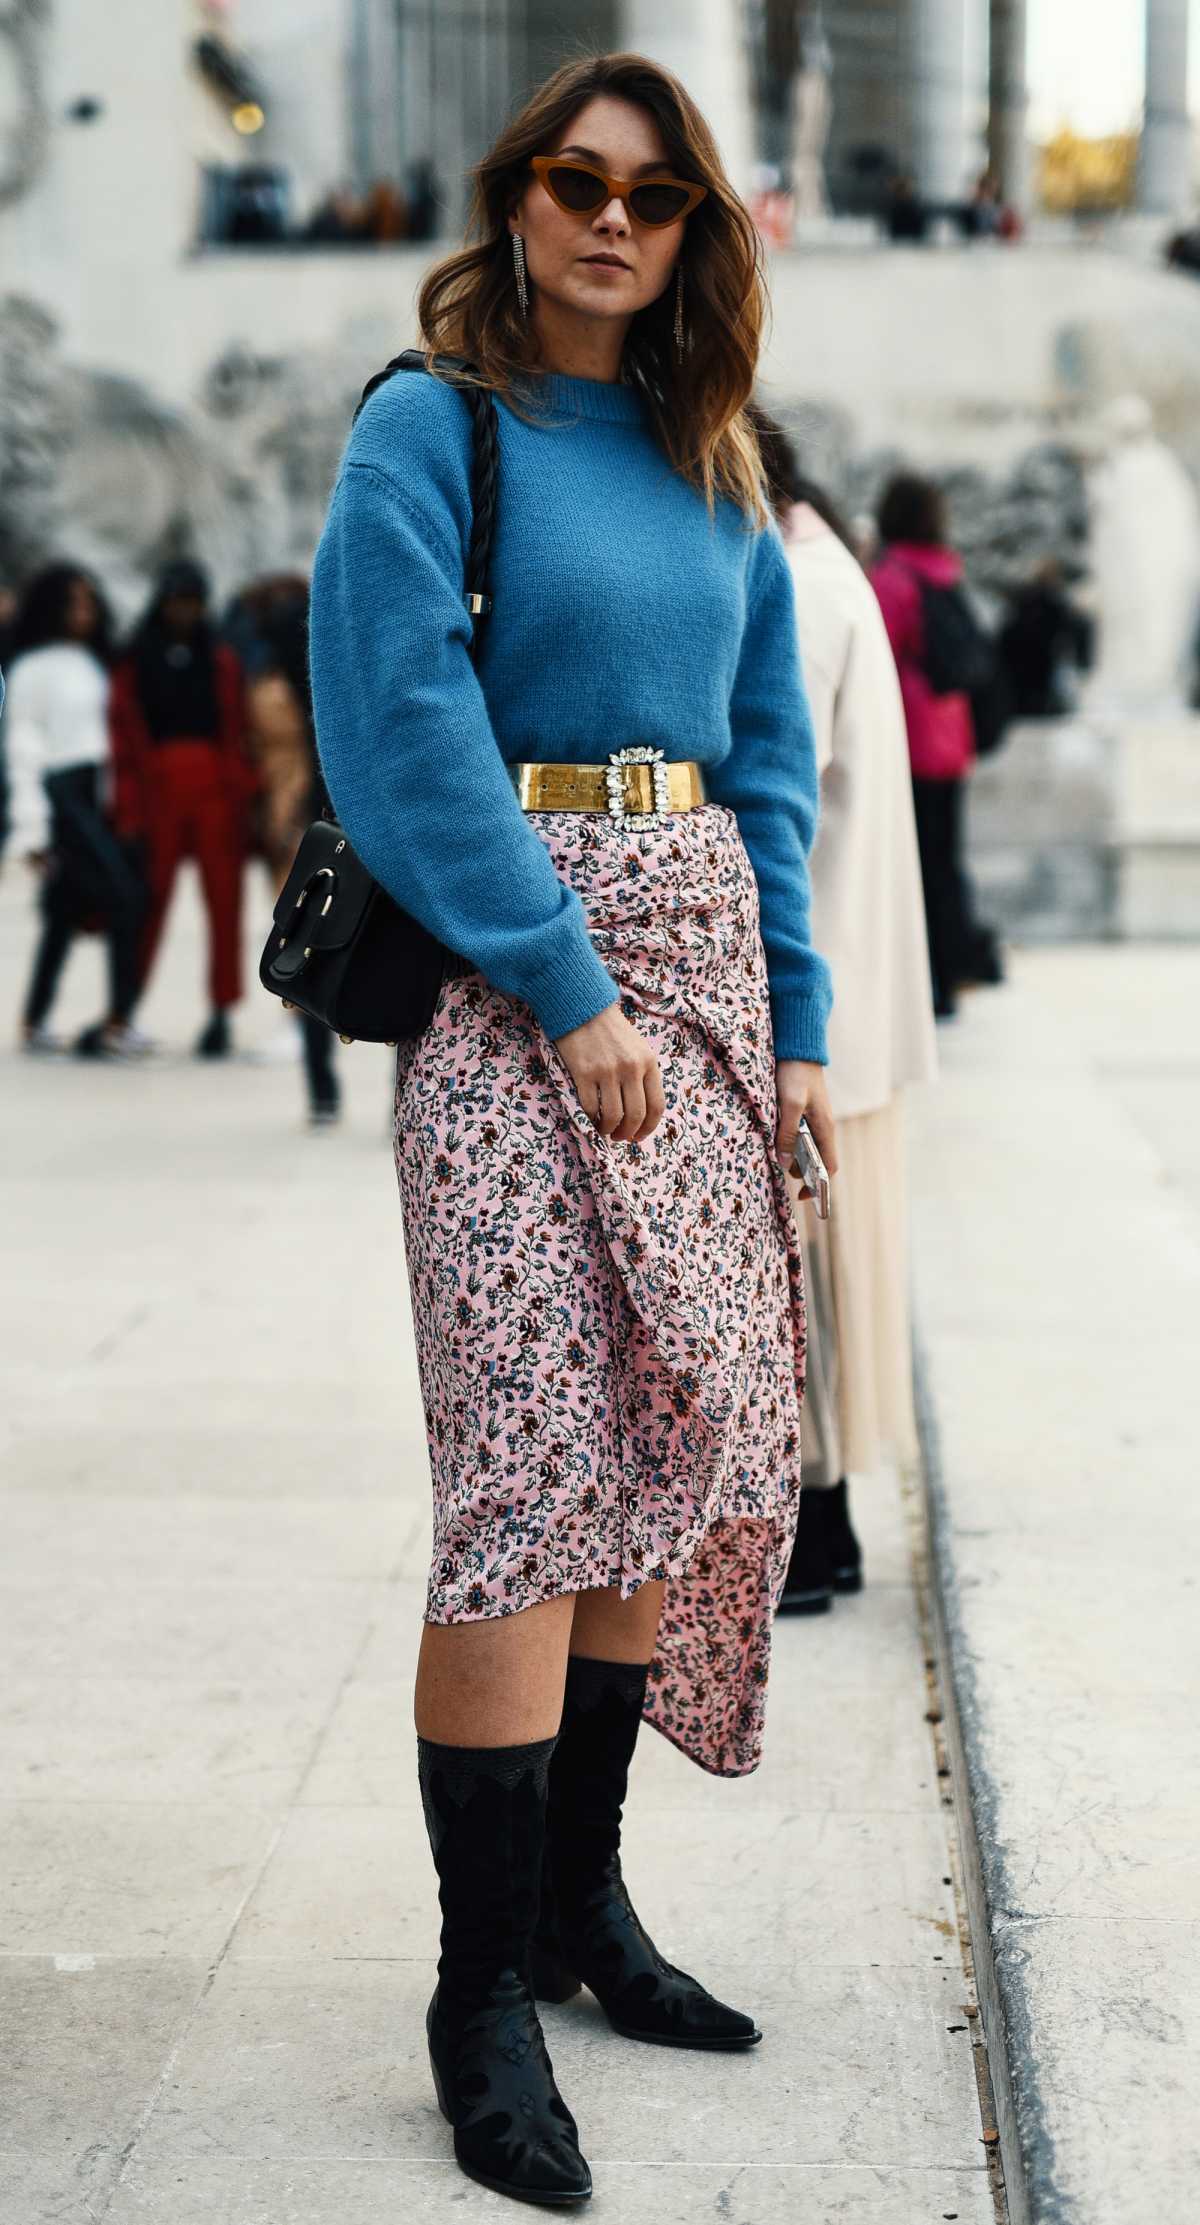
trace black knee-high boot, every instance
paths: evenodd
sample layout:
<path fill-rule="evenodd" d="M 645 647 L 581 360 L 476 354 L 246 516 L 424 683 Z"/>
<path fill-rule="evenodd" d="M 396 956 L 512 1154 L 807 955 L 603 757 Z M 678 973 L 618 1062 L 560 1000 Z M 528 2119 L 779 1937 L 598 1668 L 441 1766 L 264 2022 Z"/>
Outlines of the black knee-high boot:
<path fill-rule="evenodd" d="M 579 2150 L 577 2125 L 558 2092 L 529 1983 L 528 1956 L 536 1916 L 545 1830 L 547 1775 L 554 1740 L 502 1749 L 458 1748 L 417 1740 L 421 1794 L 438 1877 L 442 1922 L 439 1980 L 426 2021 L 438 2105 L 453 2127 L 456 2159 L 468 2176 L 497 2191 L 549 2206 L 581 2201 L 591 2194 L 591 2175 Z"/>
<path fill-rule="evenodd" d="M 620 1826 L 629 1768 L 640 1725 L 648 1668 L 572 1655 L 569 1662 L 563 1720 L 551 1767 L 542 1904 L 531 1961 L 534 1990 L 540 2000 L 565 2001 L 584 1983 L 596 1995 L 615 2029 L 625 2036 L 667 2045 L 703 2048 L 741 2048 L 762 2038 L 752 2019 L 717 2000 L 695 1980 L 663 1959 L 633 1910 L 620 1872 Z"/>

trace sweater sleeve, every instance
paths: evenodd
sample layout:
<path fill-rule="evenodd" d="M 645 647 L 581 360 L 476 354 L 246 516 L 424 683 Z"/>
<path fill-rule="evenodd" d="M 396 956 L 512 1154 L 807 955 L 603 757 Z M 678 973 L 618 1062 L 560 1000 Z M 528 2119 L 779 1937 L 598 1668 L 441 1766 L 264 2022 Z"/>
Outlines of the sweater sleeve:
<path fill-rule="evenodd" d="M 711 799 L 732 807 L 758 883 L 761 931 L 770 988 L 776 1058 L 827 1063 L 826 1024 L 832 1000 L 828 967 L 811 947 L 808 859 L 816 831 L 819 794 L 813 728 L 800 667 L 792 578 L 779 533 L 770 525 L 760 533 L 751 559 L 746 622 L 731 700 L 732 745 L 728 756 L 708 772 Z"/>
<path fill-rule="evenodd" d="M 329 795 L 356 851 L 382 886 L 446 945 L 478 967 L 498 989 L 528 1002 L 550 1038 L 562 1036 L 614 1002 L 620 993 L 591 941 L 581 900 L 555 873 L 548 849 L 523 812 L 504 764 L 468 648 L 471 624 L 464 600 L 464 551 L 470 524 L 467 413 L 461 396 L 418 373 L 399 373 L 363 413 L 339 477 L 315 560 L 311 612 L 311 665 L 318 752 Z"/>

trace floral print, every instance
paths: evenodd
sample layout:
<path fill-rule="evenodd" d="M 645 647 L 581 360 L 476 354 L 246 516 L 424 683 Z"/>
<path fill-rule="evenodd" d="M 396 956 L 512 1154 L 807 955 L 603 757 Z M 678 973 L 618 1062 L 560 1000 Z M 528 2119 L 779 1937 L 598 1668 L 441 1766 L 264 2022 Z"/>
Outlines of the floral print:
<path fill-rule="evenodd" d="M 434 1543 L 426 1616 L 438 1624 L 494 1616 L 581 1589 L 666 1579 L 658 1648 L 647 1691 L 646 1718 L 708 1771 L 739 1776 L 760 1760 L 772 1620 L 794 1534 L 800 1479 L 799 1408 L 804 1378 L 804 1298 L 799 1243 L 784 1174 L 773 1153 L 776 1109 L 772 1035 L 754 873 L 730 809 L 710 803 L 643 830 L 584 812 L 530 813 L 562 879 L 579 892 L 598 953 L 622 989 L 622 1007 L 659 1056 L 667 1111 L 647 1142 L 614 1144 L 594 1130 L 563 1061 L 526 1004 L 494 990 L 477 971 L 449 975 L 429 1029 L 398 1053 L 395 1144 L 433 1489 Z"/>

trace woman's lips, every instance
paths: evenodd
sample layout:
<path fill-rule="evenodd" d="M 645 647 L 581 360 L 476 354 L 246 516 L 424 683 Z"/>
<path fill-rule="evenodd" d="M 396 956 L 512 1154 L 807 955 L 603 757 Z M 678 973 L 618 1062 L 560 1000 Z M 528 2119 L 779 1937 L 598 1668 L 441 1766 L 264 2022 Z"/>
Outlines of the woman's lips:
<path fill-rule="evenodd" d="M 618 259 L 594 256 L 580 259 L 589 267 L 606 270 L 621 270 L 628 271 L 629 266 Z"/>

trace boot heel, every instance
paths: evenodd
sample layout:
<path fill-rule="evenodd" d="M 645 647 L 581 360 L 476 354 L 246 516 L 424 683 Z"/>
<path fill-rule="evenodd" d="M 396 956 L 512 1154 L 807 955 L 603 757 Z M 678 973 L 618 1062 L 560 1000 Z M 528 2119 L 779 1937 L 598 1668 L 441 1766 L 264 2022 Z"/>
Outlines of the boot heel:
<path fill-rule="evenodd" d="M 442 2081 L 431 2048 L 430 2053 L 430 2065 L 436 2100 L 440 2111 L 444 2118 L 449 2123 L 453 2122 L 447 2103 Z"/>
<path fill-rule="evenodd" d="M 540 1947 L 535 1943 L 530 1948 L 530 1985 L 536 2000 L 552 2004 L 564 2003 L 582 1990 L 581 1982 L 559 1956 Z"/>

